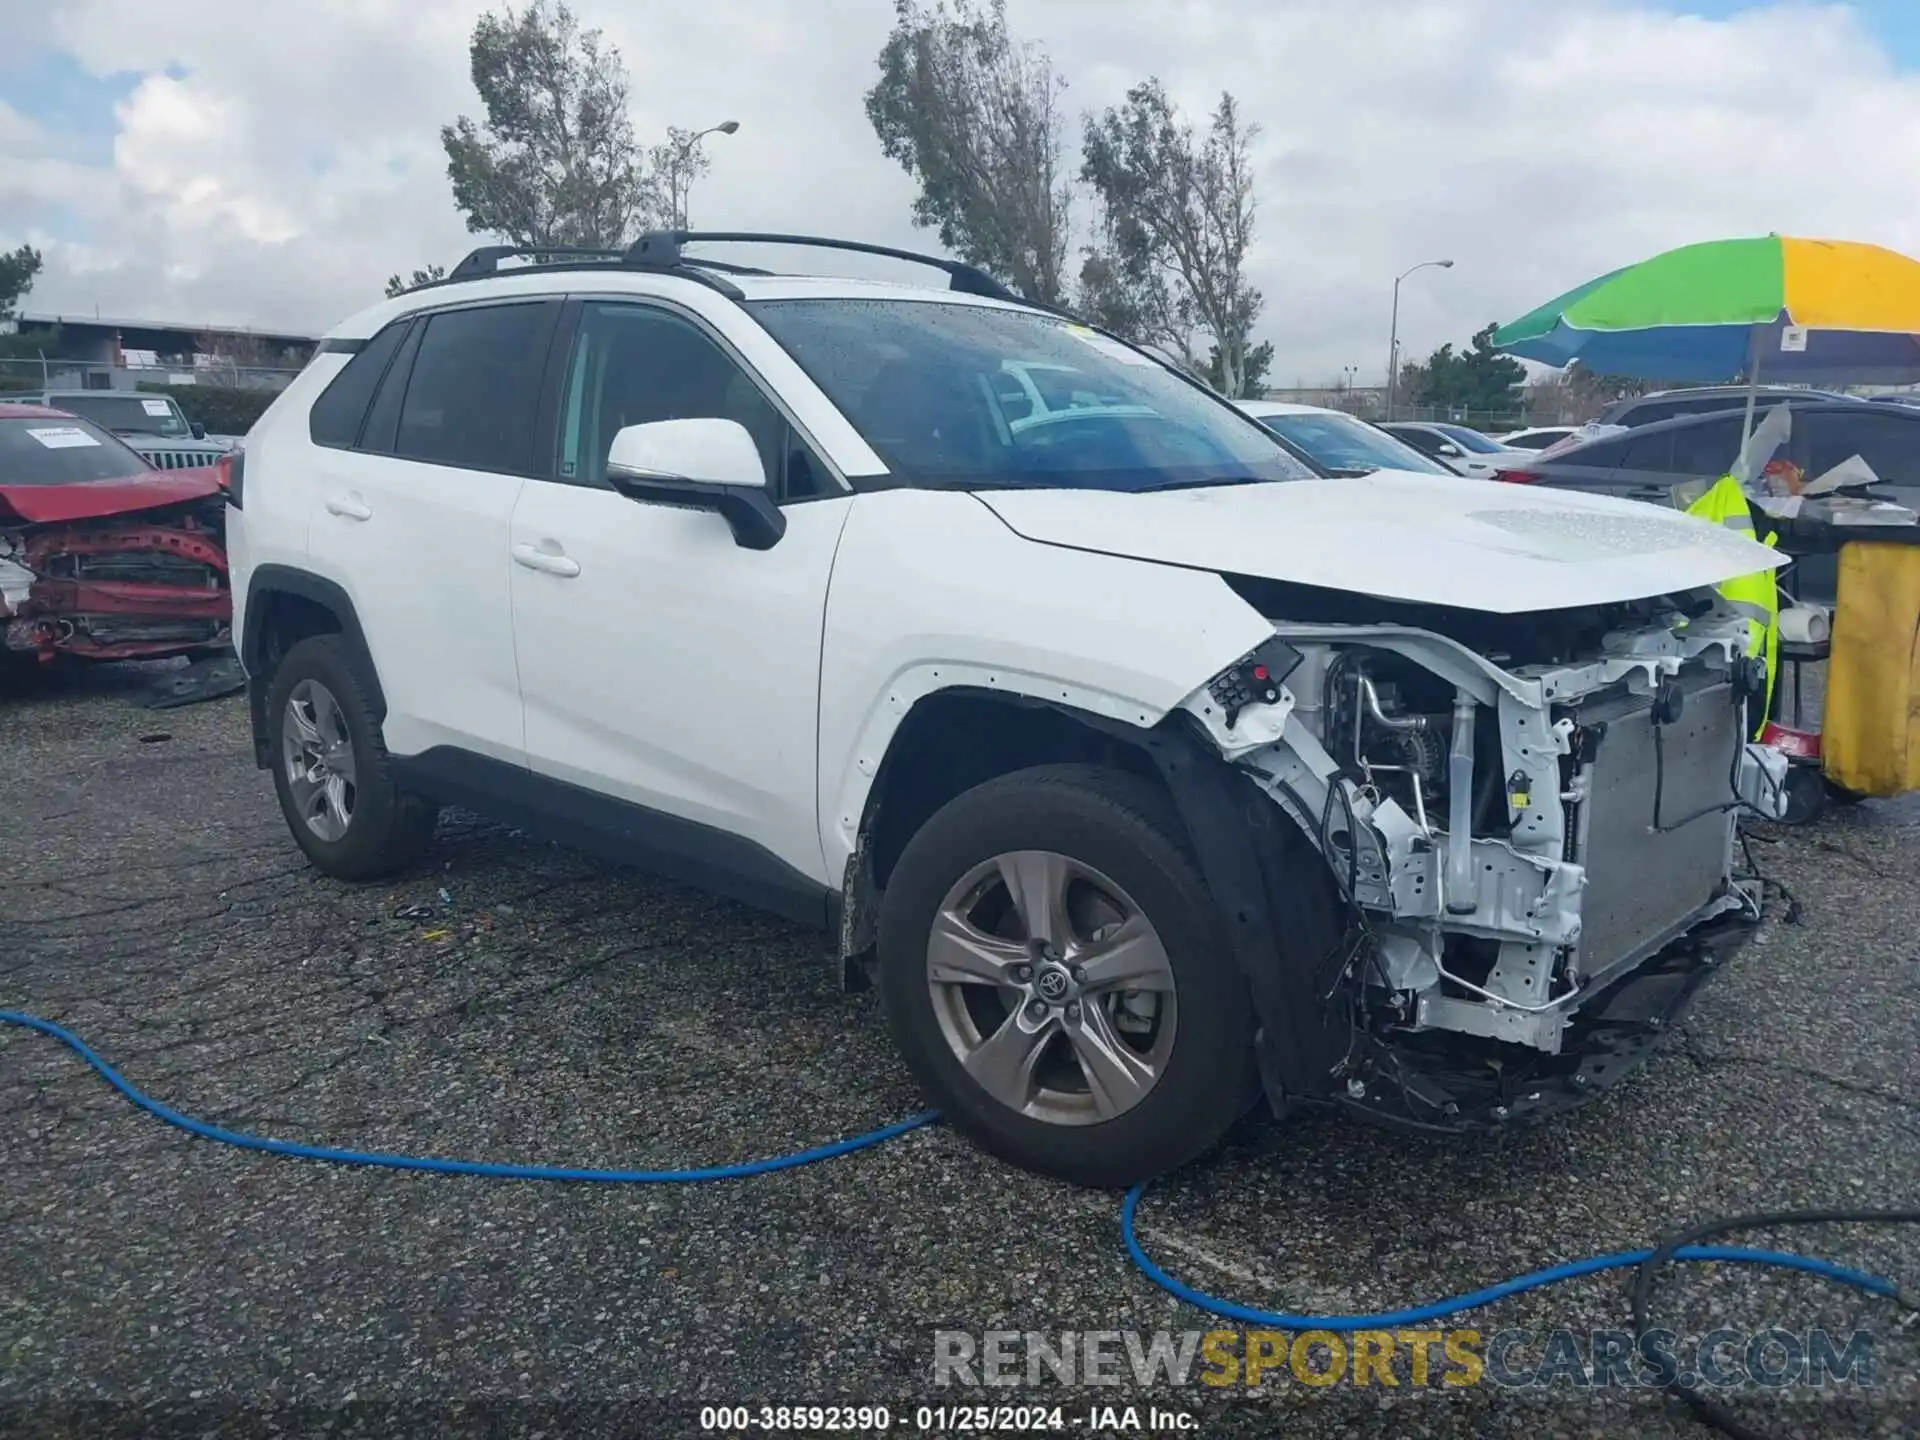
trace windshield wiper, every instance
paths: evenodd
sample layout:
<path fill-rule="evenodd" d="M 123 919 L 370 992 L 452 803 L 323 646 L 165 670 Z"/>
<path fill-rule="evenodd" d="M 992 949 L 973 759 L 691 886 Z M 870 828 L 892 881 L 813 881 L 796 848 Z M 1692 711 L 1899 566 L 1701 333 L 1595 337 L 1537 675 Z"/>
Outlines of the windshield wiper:
<path fill-rule="evenodd" d="M 1272 482 L 1259 476 L 1215 476 L 1196 479 L 1171 480 L 1136 488 L 1130 493 L 1154 493 L 1184 489 L 1218 487 Z M 1275 479 L 1286 479 L 1294 477 L 1271 477 Z"/>

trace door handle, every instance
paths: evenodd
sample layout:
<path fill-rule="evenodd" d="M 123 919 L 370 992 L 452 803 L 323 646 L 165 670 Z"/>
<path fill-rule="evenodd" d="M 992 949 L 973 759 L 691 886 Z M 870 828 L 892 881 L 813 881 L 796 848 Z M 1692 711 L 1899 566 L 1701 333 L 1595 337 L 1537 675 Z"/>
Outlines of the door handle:
<path fill-rule="evenodd" d="M 333 515 L 358 521 L 371 520 L 373 512 L 357 494 L 328 497 L 324 502 L 326 510 Z"/>
<path fill-rule="evenodd" d="M 582 572 L 578 562 L 555 549 L 549 550 L 533 544 L 519 543 L 512 546 L 511 554 L 514 561 L 525 568 L 564 578 L 576 577 Z"/>

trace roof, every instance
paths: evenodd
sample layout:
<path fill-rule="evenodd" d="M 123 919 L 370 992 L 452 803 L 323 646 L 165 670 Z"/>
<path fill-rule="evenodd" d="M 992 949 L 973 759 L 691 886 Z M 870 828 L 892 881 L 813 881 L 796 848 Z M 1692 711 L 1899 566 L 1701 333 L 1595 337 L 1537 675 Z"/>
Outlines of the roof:
<path fill-rule="evenodd" d="M 1258 400 L 1246 400 L 1233 402 L 1244 412 L 1257 418 L 1287 415 L 1335 414 L 1344 416 L 1348 413 L 1333 408 L 1286 402 Z"/>
<path fill-rule="evenodd" d="M 609 265 L 596 267 L 529 266 L 458 282 L 441 282 L 377 303 L 332 327 L 324 339 L 368 339 L 391 320 L 424 308 L 486 297 L 551 295 L 590 292 L 695 298 L 715 294 L 710 287 L 685 276 Z M 724 279 L 737 289 L 743 302 L 803 299 L 850 299 L 910 301 L 1020 310 L 1030 307 L 940 287 L 817 275 L 754 275 L 727 273 Z"/>
<path fill-rule="evenodd" d="M 1055 306 L 1025 300 L 976 266 L 955 259 L 845 239 L 785 233 L 661 230 L 647 232 L 624 248 L 484 246 L 465 256 L 444 279 L 431 281 L 361 311 L 328 332 L 326 341 L 366 339 L 393 320 L 447 302 L 500 297 L 542 297 L 586 291 L 679 298 L 700 306 L 718 294 L 735 303 L 797 299 L 876 299 L 1018 309 L 1073 318 Z M 835 276 L 777 273 L 685 251 L 688 245 L 740 244 L 877 256 L 930 268 L 948 276 L 943 288 Z"/>
<path fill-rule="evenodd" d="M 1662 434 L 1732 419 L 1744 419 L 1744 403 L 1735 403 L 1724 409 L 1686 413 L 1637 426 L 1606 426 L 1605 431 L 1548 458 L 1557 460 L 1593 445 L 1606 441 Z M 1757 409 L 1755 419 L 1756 426 L 1768 411 L 1784 403 L 1794 415 L 1812 412 L 1858 415 L 1865 407 L 1863 402 L 1853 397 L 1829 398 L 1816 395 L 1803 400 L 1787 400 L 1777 396 Z M 1920 425 L 1920 413 L 1909 416 L 1902 415 L 1902 407 L 1883 407 L 1879 413 L 1893 413 Z"/>
<path fill-rule="evenodd" d="M 1743 384 L 1684 386 L 1648 392 L 1635 396 L 1622 397 L 1621 403 L 1670 397 L 1724 394 L 1744 396 L 1750 388 Z M 1755 387 L 1760 394 L 1798 394 L 1821 397 L 1836 396 L 1838 392 L 1815 387 L 1762 383 Z"/>

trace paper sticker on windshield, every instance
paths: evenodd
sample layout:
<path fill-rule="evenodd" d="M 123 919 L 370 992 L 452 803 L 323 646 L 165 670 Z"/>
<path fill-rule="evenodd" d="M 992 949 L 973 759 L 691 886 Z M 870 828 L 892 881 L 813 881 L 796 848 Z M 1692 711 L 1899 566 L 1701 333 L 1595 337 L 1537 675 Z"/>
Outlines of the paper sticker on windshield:
<path fill-rule="evenodd" d="M 1138 366 L 1150 366 L 1157 363 L 1149 357 L 1088 327 L 1079 325 L 1066 325 L 1065 330 L 1088 346 L 1123 364 Z"/>
<path fill-rule="evenodd" d="M 141 403 L 146 414 L 150 416 L 166 418 L 172 414 L 169 402 L 165 400 L 143 399 Z"/>
<path fill-rule="evenodd" d="M 50 449 L 59 449 L 98 446 L 100 442 L 93 436 L 80 428 L 68 426 L 54 427 L 28 427 L 27 433 L 44 447 Z"/>

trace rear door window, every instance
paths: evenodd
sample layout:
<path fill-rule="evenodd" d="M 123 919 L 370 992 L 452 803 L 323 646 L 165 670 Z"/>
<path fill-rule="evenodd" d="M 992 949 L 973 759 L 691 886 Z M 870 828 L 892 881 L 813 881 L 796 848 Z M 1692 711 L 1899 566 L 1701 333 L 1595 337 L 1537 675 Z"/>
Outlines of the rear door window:
<path fill-rule="evenodd" d="M 429 316 L 413 362 L 399 416 L 393 453 L 403 458 L 469 469 L 525 474 L 533 463 L 535 421 L 548 344 L 559 308 L 557 300 L 470 307 Z"/>
<path fill-rule="evenodd" d="M 1681 401 L 1651 401 L 1643 404 L 1632 405 L 1622 414 L 1618 423 L 1641 427 L 1672 418 L 1681 412 L 1684 407 Z"/>
<path fill-rule="evenodd" d="M 1411 427 L 1389 427 L 1389 432 L 1427 456 L 1436 456 L 1442 444 L 1447 443 L 1442 436 L 1428 430 Z"/>
<path fill-rule="evenodd" d="M 1740 452 L 1744 422 L 1744 415 L 1730 415 L 1678 428 L 1671 433 L 1672 451 L 1665 469 L 1677 474 L 1717 477 L 1730 471 Z"/>
<path fill-rule="evenodd" d="M 320 394 L 309 411 L 309 434 L 313 444 L 339 448 L 351 448 L 356 444 L 373 395 L 411 322 L 403 319 L 387 326 L 360 348 Z"/>
<path fill-rule="evenodd" d="M 1910 484 L 1920 475 L 1920 414 L 1911 420 L 1901 414 L 1860 406 L 1860 414 L 1832 411 L 1797 414 L 1795 422 L 1807 426 L 1807 477 L 1811 479 L 1858 453 L 1882 480 Z"/>
<path fill-rule="evenodd" d="M 379 386 L 360 436 L 359 448 L 373 453 L 391 454 L 394 448 L 401 411 L 416 354 L 426 329 L 426 322 L 412 324 Z"/>
<path fill-rule="evenodd" d="M 1569 450 L 1550 458 L 1549 463 L 1562 464 L 1569 467 L 1610 471 L 1619 467 L 1633 442 L 1632 437 L 1623 436 Z"/>

